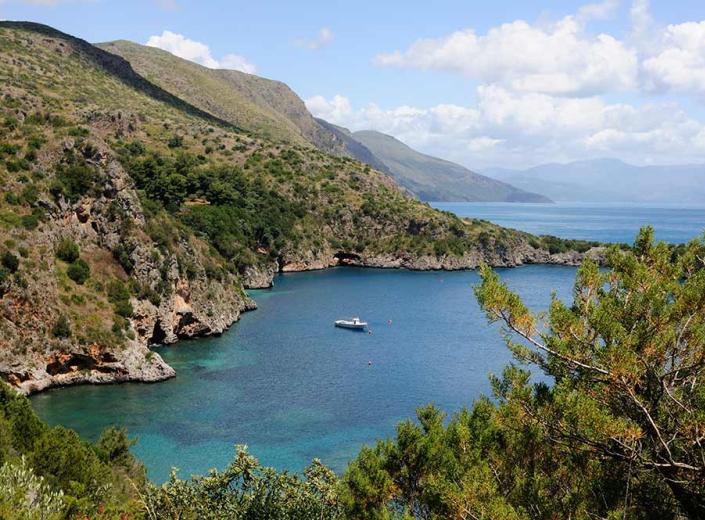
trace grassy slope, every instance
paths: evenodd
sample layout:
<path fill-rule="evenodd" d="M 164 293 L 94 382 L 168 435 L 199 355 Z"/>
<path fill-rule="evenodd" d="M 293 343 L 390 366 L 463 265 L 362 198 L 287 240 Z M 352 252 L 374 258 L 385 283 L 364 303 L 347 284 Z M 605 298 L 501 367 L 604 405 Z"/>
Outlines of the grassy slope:
<path fill-rule="evenodd" d="M 392 137 L 375 131 L 361 131 L 353 133 L 352 137 L 361 143 L 386 165 L 398 182 L 424 200 L 534 202 L 551 202 L 546 198 L 540 195 L 521 190 L 496 180 L 480 175 L 454 163 L 419 153 Z"/>
<path fill-rule="evenodd" d="M 198 107 L 251 133 L 267 139 L 295 144 L 312 144 L 326 151 L 340 155 L 344 155 L 344 149 L 331 133 L 322 128 L 309 114 L 300 98 L 284 83 L 232 70 L 213 70 L 180 58 L 160 49 L 145 46 L 123 40 L 97 45 L 103 49 L 126 58 L 136 71 L 157 85 Z"/>

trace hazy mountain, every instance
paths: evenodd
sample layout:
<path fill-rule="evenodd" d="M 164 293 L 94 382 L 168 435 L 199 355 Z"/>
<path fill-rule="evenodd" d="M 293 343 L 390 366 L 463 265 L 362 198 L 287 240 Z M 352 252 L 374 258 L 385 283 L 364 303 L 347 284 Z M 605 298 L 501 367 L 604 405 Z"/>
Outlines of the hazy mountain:
<path fill-rule="evenodd" d="M 672 203 L 705 203 L 705 165 L 634 166 L 615 159 L 598 159 L 561 164 L 554 163 L 537 166 L 526 170 L 490 169 L 483 172 L 494 178 L 524 189 L 533 189 L 542 193 L 556 201 L 577 202 L 649 202 Z"/>
<path fill-rule="evenodd" d="M 139 74 L 170 93 L 211 114 L 249 132 L 268 139 L 296 144 L 311 144 L 324 151 L 338 155 L 348 155 L 344 145 L 334 134 L 314 120 L 302 101 L 285 83 L 233 70 L 211 69 L 178 57 L 166 51 L 123 40 L 97 44 L 101 48 L 126 59 Z"/>
<path fill-rule="evenodd" d="M 399 183 L 422 200 L 431 201 L 458 201 L 551 202 L 548 198 L 530 191 L 526 191 L 477 173 L 455 163 L 420 153 L 391 136 L 375 131 L 358 131 L 350 135 L 360 143 L 385 165 L 387 169 Z M 360 160 L 366 162 L 363 158 L 356 156 Z"/>

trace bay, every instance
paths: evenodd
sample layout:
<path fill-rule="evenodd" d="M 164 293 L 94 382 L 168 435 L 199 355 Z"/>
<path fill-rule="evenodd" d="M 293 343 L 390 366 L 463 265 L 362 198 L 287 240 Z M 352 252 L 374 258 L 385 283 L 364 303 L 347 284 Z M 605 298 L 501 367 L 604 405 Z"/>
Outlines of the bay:
<path fill-rule="evenodd" d="M 260 309 L 246 315 L 221 337 L 181 342 L 157 351 L 177 370 L 177 378 L 161 383 L 69 387 L 32 396 L 33 407 L 44 420 L 76 429 L 86 439 L 96 439 L 103 428 L 113 424 L 125 426 L 139 441 L 133 452 L 145 462 L 150 477 L 159 483 L 167 478 L 172 465 L 180 468 L 182 476 L 205 472 L 212 467 L 222 468 L 232 459 L 234 444 L 246 444 L 262 463 L 281 469 L 301 470 L 316 456 L 337 471 L 342 471 L 363 445 L 393 434 L 396 422 L 413 416 L 417 406 L 433 403 L 451 414 L 489 390 L 488 373 L 499 373 L 511 359 L 496 326 L 488 324 L 475 300 L 471 286 L 479 281 L 475 272 L 415 272 L 388 270 L 342 268 L 276 276 L 274 290 L 252 291 Z M 534 310 L 546 309 L 553 289 L 567 301 L 570 297 L 575 268 L 537 265 L 499 271 L 508 284 L 520 293 Z M 335 318 L 358 315 L 370 322 L 371 334 L 333 328 Z"/>

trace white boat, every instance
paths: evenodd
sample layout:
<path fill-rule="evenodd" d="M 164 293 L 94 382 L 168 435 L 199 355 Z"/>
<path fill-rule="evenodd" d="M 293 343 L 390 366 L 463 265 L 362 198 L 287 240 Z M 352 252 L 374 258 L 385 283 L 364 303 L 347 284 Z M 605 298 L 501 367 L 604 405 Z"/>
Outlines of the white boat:
<path fill-rule="evenodd" d="M 343 319 L 335 321 L 335 326 L 338 327 L 357 330 L 364 330 L 367 326 L 367 322 L 361 321 L 359 317 L 354 317 L 349 320 Z"/>

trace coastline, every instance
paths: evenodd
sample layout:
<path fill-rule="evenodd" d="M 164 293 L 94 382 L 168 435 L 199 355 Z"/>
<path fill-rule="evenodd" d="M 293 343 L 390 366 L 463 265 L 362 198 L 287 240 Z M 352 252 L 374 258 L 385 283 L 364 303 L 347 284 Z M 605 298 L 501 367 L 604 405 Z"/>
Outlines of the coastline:
<path fill-rule="evenodd" d="M 169 312 L 161 311 L 149 303 L 134 301 L 138 310 L 131 322 L 139 336 L 115 357 L 101 355 L 79 359 L 74 355 L 53 354 L 52 361 L 67 369 L 53 373 L 47 370 L 35 370 L 32 376 L 23 380 L 8 378 L 16 390 L 26 396 L 54 388 L 85 384 L 118 384 L 127 382 L 156 383 L 177 377 L 177 372 L 149 347 L 154 344 L 173 345 L 182 340 L 194 340 L 222 334 L 238 321 L 242 313 L 256 310 L 256 304 L 250 297 L 236 297 L 206 324 L 199 309 L 195 309 L 177 294 L 174 298 Z M 411 271 L 468 271 L 476 269 L 483 261 L 491 260 L 490 266 L 498 268 L 512 268 L 524 265 L 554 265 L 577 266 L 587 257 L 599 258 L 602 248 L 594 248 L 585 253 L 571 252 L 550 255 L 547 251 L 526 248 L 513 255 L 499 255 L 489 258 L 476 252 L 466 254 L 461 257 L 395 257 L 391 255 L 364 256 L 360 255 L 333 255 L 323 258 L 292 259 L 281 265 L 274 263 L 258 268 L 251 266 L 246 272 L 242 282 L 243 289 L 264 289 L 273 287 L 276 274 L 324 270 L 337 267 L 351 267 L 377 269 L 403 269 Z M 157 324 L 165 322 L 175 324 L 175 331 L 158 343 L 151 342 L 150 330 L 154 331 Z M 80 363 L 87 363 L 82 369 Z"/>

